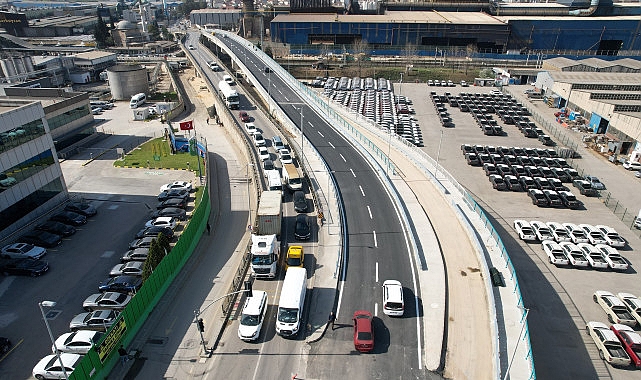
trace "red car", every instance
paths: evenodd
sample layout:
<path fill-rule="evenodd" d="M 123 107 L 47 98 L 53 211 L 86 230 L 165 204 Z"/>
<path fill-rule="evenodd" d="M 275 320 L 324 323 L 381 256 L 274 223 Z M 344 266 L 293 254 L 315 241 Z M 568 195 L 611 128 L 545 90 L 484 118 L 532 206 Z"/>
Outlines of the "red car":
<path fill-rule="evenodd" d="M 641 368 L 641 335 L 630 327 L 626 325 L 618 324 L 613 324 L 610 328 L 621 342 L 623 347 L 630 358 L 633 365 L 637 367 L 637 368 Z"/>
<path fill-rule="evenodd" d="M 353 338 L 355 349 L 361 352 L 369 352 L 373 350 L 374 346 L 374 333 L 372 321 L 372 314 L 369 312 L 364 310 L 360 310 L 355 312 L 353 316 L 354 334 Z"/>
<path fill-rule="evenodd" d="M 240 111 L 239 114 L 239 116 L 242 122 L 250 122 L 250 116 L 244 111 Z"/>

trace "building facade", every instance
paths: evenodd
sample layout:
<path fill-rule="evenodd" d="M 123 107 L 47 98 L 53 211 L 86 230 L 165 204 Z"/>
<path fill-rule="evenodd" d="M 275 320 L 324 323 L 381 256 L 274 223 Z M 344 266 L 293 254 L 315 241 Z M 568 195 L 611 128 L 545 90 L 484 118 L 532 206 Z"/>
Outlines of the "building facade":
<path fill-rule="evenodd" d="M 53 209 L 69 197 L 43 108 L 40 102 L 0 99 L 0 241 L 7 243 L 27 225 Z"/>

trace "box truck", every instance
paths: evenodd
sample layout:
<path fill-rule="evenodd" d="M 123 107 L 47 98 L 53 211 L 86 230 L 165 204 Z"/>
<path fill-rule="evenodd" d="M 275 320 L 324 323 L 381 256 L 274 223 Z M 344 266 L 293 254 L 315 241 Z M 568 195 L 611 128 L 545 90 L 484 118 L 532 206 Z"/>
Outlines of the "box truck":
<path fill-rule="evenodd" d="M 281 227 L 282 205 L 281 191 L 275 190 L 277 191 L 263 191 L 259 203 L 257 215 L 257 233 L 260 235 L 268 235 L 273 234 L 280 237 Z"/>
<path fill-rule="evenodd" d="M 251 259 L 251 270 L 255 277 L 259 278 L 261 277 L 274 278 L 277 273 L 277 265 L 279 258 L 279 253 L 280 245 L 275 234 L 265 235 L 256 235 L 252 234 Z"/>
<path fill-rule="evenodd" d="M 294 164 L 284 164 L 283 166 L 282 173 L 284 182 L 291 191 L 302 190 L 302 179 L 297 170 Z"/>

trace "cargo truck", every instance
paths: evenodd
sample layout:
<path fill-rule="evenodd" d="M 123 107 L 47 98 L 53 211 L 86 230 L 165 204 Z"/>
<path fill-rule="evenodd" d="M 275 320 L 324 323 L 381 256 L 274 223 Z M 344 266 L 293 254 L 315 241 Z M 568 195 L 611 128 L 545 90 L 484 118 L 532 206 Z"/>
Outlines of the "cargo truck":
<path fill-rule="evenodd" d="M 281 228 L 282 204 L 281 191 L 275 190 L 277 191 L 263 191 L 259 203 L 257 215 L 257 234 L 262 235 L 268 235 L 272 234 L 280 236 Z"/>
<path fill-rule="evenodd" d="M 254 276 L 259 278 L 261 277 L 274 278 L 277 273 L 277 266 L 280 246 L 275 234 L 265 235 L 258 235 L 252 234 L 251 259 L 251 269 Z"/>
<path fill-rule="evenodd" d="M 284 164 L 283 166 L 282 173 L 284 182 L 291 191 L 302 190 L 302 180 L 294 164 Z"/>

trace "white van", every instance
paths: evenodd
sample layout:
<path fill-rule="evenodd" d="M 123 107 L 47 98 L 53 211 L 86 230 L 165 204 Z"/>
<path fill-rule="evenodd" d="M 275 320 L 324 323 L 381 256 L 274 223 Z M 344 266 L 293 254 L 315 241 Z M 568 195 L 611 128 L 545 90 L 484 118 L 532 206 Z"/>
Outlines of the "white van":
<path fill-rule="evenodd" d="M 223 74 L 223 80 L 230 85 L 233 85 L 234 83 L 234 79 L 229 75 L 225 74 L 224 76 Z"/>
<path fill-rule="evenodd" d="M 287 270 L 283 284 L 278 307 L 276 323 L 276 332 L 280 335 L 286 337 L 295 336 L 300 330 L 307 287 L 307 274 L 305 268 L 297 267 L 291 267 Z"/>
<path fill-rule="evenodd" d="M 220 69 L 219 65 L 214 61 L 210 62 L 209 61 L 209 66 L 212 71 L 219 71 Z"/>
<path fill-rule="evenodd" d="M 273 190 L 277 190 L 282 191 L 282 182 L 280 174 L 277 170 L 269 170 L 265 172 L 268 184 L 268 190 L 272 191 Z"/>
<path fill-rule="evenodd" d="M 265 317 L 267 306 L 267 293 L 263 291 L 253 291 L 253 296 L 247 298 L 243 307 L 238 330 L 238 337 L 244 341 L 253 341 L 257 340 L 260 334 Z"/>
<path fill-rule="evenodd" d="M 133 95 L 130 101 L 130 108 L 135 109 L 142 105 L 146 102 L 146 94 L 144 93 L 139 93 L 134 95 Z"/>
<path fill-rule="evenodd" d="M 386 280 L 383 284 L 383 308 L 384 314 L 391 316 L 403 316 L 404 312 L 404 307 L 403 290 L 402 286 L 400 282 L 395 280 Z"/>

